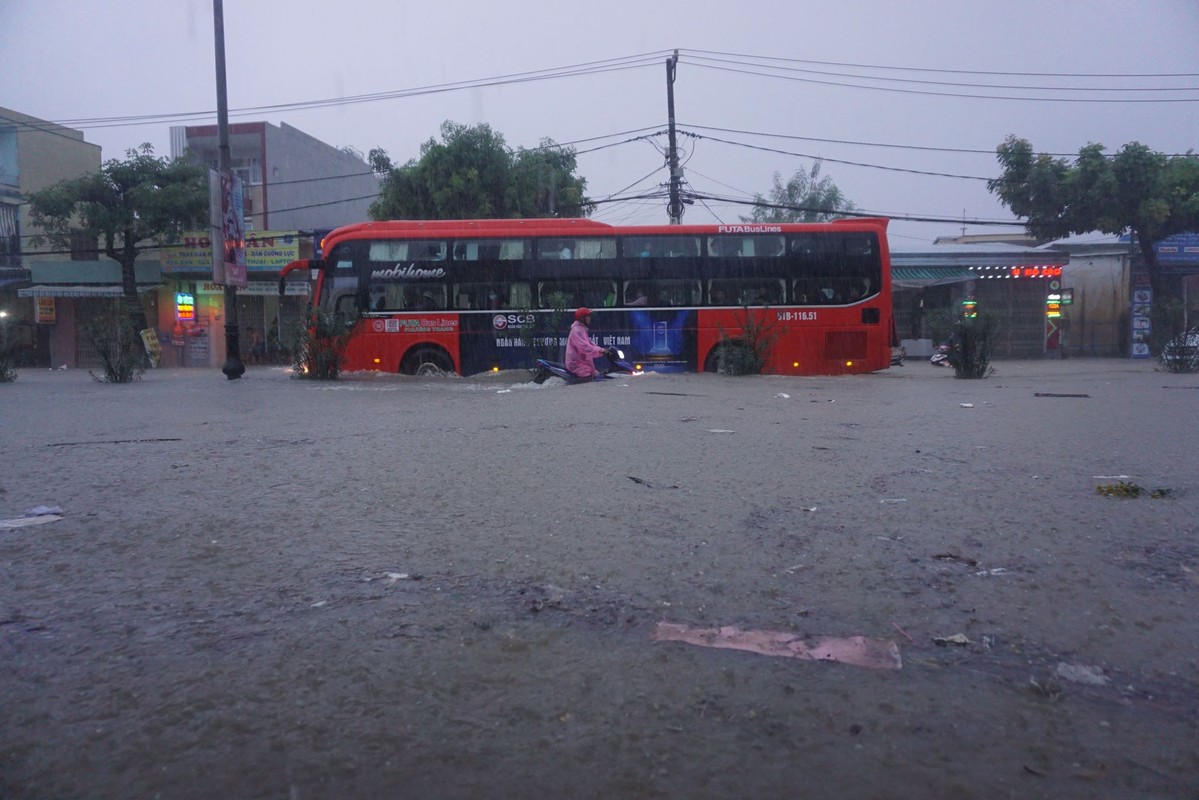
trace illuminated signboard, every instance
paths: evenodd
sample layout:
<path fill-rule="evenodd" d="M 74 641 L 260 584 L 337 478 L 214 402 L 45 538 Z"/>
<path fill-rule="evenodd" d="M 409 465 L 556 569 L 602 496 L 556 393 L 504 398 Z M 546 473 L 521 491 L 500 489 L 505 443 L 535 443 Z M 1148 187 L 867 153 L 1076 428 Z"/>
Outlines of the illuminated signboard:
<path fill-rule="evenodd" d="M 1047 295 L 1046 304 L 1046 317 L 1052 319 L 1061 318 L 1061 314 L 1062 297 L 1060 293 L 1051 293 Z"/>
<path fill-rule="evenodd" d="M 178 321 L 195 321 L 195 302 L 194 295 L 187 293 L 175 293 L 176 315 Z"/>
<path fill-rule="evenodd" d="M 1056 278 L 1061 277 L 1062 271 L 1062 266 L 1046 265 L 1038 265 L 1034 266 L 1014 266 L 1010 268 L 1010 275 L 1014 278 Z"/>

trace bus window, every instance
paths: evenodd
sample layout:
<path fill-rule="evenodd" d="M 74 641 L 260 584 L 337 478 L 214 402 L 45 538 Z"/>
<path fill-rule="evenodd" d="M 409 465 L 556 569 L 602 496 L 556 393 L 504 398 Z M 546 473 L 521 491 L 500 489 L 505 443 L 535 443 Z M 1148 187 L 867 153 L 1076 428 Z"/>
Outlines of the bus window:
<path fill-rule="evenodd" d="M 611 259 L 616 257 L 616 248 L 615 239 L 607 238 L 545 238 L 537 241 L 538 258 L 545 260 L 587 259 Z"/>
<path fill-rule="evenodd" d="M 668 258 L 691 257 L 699 255 L 700 251 L 700 241 L 698 236 L 634 236 L 623 238 L 623 251 L 626 258 L 642 257 L 647 258 Z"/>
<path fill-rule="evenodd" d="M 780 235 L 722 235 L 708 237 L 708 255 L 716 257 L 771 257 L 780 256 L 784 253 L 785 247 L 784 237 Z"/>
<path fill-rule="evenodd" d="M 568 309 L 582 306 L 601 308 L 614 304 L 616 287 L 614 281 L 594 279 L 546 281 L 538 283 L 540 308 Z"/>
<path fill-rule="evenodd" d="M 713 305 L 739 305 L 743 306 L 760 305 L 778 305 L 784 301 L 784 285 L 782 281 L 772 278 L 747 278 L 712 280 L 709 284 L 709 295 L 708 304 Z"/>
<path fill-rule="evenodd" d="M 370 243 L 369 258 L 370 262 L 437 261 L 445 260 L 446 256 L 447 246 L 445 241 L 424 240 L 406 241 L 384 240 L 375 240 Z"/>
<path fill-rule="evenodd" d="M 420 285 L 407 285 L 402 287 L 403 293 L 403 310 L 427 311 L 448 309 L 446 286 L 442 284 L 429 283 Z"/>
<path fill-rule="evenodd" d="M 454 260 L 459 261 L 520 260 L 525 258 L 526 254 L 527 244 L 525 240 L 517 239 L 493 239 L 489 240 L 460 240 L 455 243 L 453 249 Z"/>
<path fill-rule="evenodd" d="M 701 294 L 701 286 L 698 281 L 657 279 L 628 281 L 624 288 L 625 305 L 657 307 L 665 306 L 678 307 L 694 305 L 699 303 Z"/>
<path fill-rule="evenodd" d="M 527 300 L 529 293 L 527 284 L 512 284 L 501 282 L 477 283 L 458 283 L 453 286 L 452 295 L 454 299 L 454 308 L 463 310 L 476 309 L 501 309 L 514 308 L 519 309 L 528 307 Z M 524 305 L 517 304 L 518 298 L 525 298 Z"/>

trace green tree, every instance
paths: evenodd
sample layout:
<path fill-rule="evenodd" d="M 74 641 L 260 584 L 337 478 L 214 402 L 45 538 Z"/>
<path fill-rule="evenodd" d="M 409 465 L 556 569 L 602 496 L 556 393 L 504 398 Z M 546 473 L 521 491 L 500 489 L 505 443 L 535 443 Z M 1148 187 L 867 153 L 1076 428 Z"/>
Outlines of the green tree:
<path fill-rule="evenodd" d="M 822 222 L 841 217 L 857 208 L 853 202 L 849 201 L 828 175 L 821 178 L 822 161 L 817 160 L 808 172 L 797 170 L 787 182 L 783 183 L 779 172 L 774 173 L 769 199 L 761 194 L 756 194 L 754 198 L 755 205 L 750 216 L 741 218 L 741 222 L 766 223 Z"/>
<path fill-rule="evenodd" d="M 138 299 L 135 272 L 136 258 L 147 249 L 176 241 L 182 232 L 203 222 L 208 216 L 208 180 L 204 171 L 179 159 L 155 158 L 151 144 L 143 144 L 141 148 L 128 150 L 124 161 L 115 159 L 104 162 L 99 172 L 65 180 L 29 195 L 31 223 L 42 232 L 30 239 L 35 247 L 48 243 L 64 248 L 69 246 L 73 233 L 81 231 L 89 237 L 100 241 L 103 253 L 121 265 L 123 295 L 128 312 L 141 330 L 147 328 L 144 309 Z"/>
<path fill-rule="evenodd" d="M 1120 235 L 1130 233 L 1140 251 L 1157 299 L 1168 295 L 1154 248 L 1155 243 L 1174 234 L 1199 230 L 1199 158 L 1191 151 L 1178 157 L 1156 153 L 1137 141 L 1124 145 L 1114 156 L 1106 156 L 1102 144 L 1089 144 L 1081 149 L 1074 163 L 1042 153 L 1035 154 L 1029 141 L 1009 135 L 996 151 L 1003 175 L 988 182 L 988 187 L 1016 216 L 1025 218 L 1027 231 L 1038 239 L 1051 239 L 1094 231 Z"/>
<path fill-rule="evenodd" d="M 543 139 L 539 148 L 510 150 L 501 135 L 485 124 L 469 126 L 446 121 L 441 126 L 441 141 L 431 138 L 421 146 L 420 157 L 396 167 L 384 149 L 372 149 L 368 160 L 382 180 L 379 197 L 368 212 L 373 219 L 439 219 L 572 217 L 589 215 L 593 207 L 585 196 L 586 180 L 577 175 L 574 149 L 557 147 L 552 140 Z"/>

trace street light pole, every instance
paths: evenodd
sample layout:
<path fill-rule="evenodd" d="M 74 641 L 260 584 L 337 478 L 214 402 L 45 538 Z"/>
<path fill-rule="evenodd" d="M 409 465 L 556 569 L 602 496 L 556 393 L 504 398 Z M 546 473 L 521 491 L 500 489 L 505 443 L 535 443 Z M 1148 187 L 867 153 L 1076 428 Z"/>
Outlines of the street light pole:
<path fill-rule="evenodd" d="M 222 177 L 228 174 L 231 160 L 230 156 L 226 83 L 223 13 L 223 0 L 213 0 L 218 117 L 218 169 Z M 230 381 L 240 378 L 246 369 L 240 359 L 239 330 L 235 287 L 229 284 L 227 275 L 224 290 L 224 302 L 226 357 L 222 371 Z M 224 249 L 225 243 L 214 241 L 213 245 Z"/>

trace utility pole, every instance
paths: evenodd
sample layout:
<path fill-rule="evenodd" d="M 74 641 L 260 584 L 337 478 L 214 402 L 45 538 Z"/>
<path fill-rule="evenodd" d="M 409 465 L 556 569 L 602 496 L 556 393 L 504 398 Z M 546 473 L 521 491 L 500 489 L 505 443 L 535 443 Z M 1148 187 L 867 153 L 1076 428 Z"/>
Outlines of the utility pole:
<path fill-rule="evenodd" d="M 228 174 L 230 166 L 230 157 L 223 21 L 223 0 L 213 0 L 218 117 L 218 138 L 219 142 L 218 169 L 222 177 Z M 224 302 L 226 357 L 222 370 L 228 380 L 239 379 L 246 370 L 240 359 L 239 330 L 237 308 L 236 288 L 229 284 L 227 275 L 224 290 Z M 225 241 L 218 243 L 214 241 L 213 246 L 225 249 Z"/>
<path fill-rule="evenodd" d="M 679 165 L 675 123 L 674 93 L 673 88 L 678 60 L 678 50 L 674 50 L 674 55 L 666 59 L 668 114 L 668 137 L 669 141 L 668 162 L 670 173 L 668 210 L 670 224 L 675 225 L 680 224 L 683 211 L 681 196 L 682 170 Z"/>

